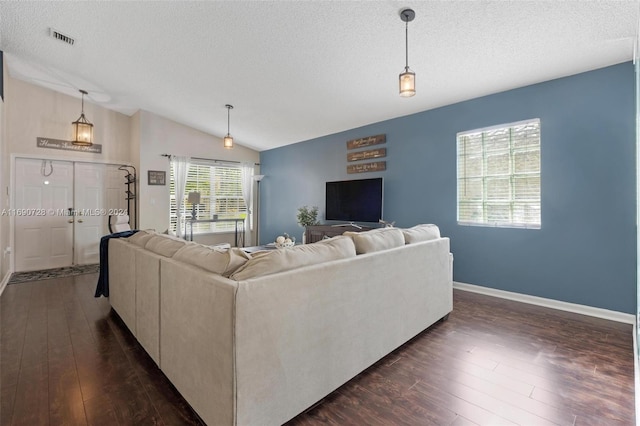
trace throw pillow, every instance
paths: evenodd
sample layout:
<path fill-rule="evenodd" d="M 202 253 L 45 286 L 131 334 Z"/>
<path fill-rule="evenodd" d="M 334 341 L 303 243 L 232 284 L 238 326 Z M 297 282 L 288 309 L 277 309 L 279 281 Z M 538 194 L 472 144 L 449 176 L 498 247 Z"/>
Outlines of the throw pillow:
<path fill-rule="evenodd" d="M 418 243 L 419 242 L 433 240 L 441 237 L 440 232 L 438 226 L 431 224 L 421 224 L 407 229 L 403 229 L 402 231 L 404 238 L 406 244 Z"/>
<path fill-rule="evenodd" d="M 300 245 L 289 248 L 278 249 L 267 252 L 261 252 L 250 259 L 229 277 L 234 280 L 240 281 L 260 276 L 272 274 L 339 259 L 347 258 L 356 256 L 355 246 L 350 238 L 339 236 L 311 244 Z"/>
<path fill-rule="evenodd" d="M 380 228 L 362 232 L 354 232 L 348 231 L 343 234 L 352 238 L 355 245 L 357 254 L 365 254 L 397 247 L 403 246 L 405 241 L 401 231 L 397 228 Z"/>
<path fill-rule="evenodd" d="M 211 272 L 227 277 L 234 272 L 248 260 L 249 256 L 243 251 L 237 248 L 223 249 L 205 246 L 200 244 L 190 243 L 182 247 L 173 255 L 173 259 L 192 265 L 197 266 Z"/>
<path fill-rule="evenodd" d="M 160 234 L 156 234 L 150 238 L 145 246 L 146 249 L 160 255 L 167 257 L 171 257 L 181 248 L 186 244 L 186 241 L 180 238 L 174 237 L 168 235 Z"/>
<path fill-rule="evenodd" d="M 145 247 L 150 238 L 155 235 L 155 232 L 143 230 L 141 230 L 126 239 L 127 241 L 135 244 L 140 247 Z"/>

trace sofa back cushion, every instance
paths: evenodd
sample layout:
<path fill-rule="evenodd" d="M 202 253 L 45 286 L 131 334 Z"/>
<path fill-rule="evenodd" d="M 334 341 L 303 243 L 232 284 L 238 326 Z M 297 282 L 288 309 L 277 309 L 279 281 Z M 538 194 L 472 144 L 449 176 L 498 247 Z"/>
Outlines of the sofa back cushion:
<path fill-rule="evenodd" d="M 141 230 L 126 239 L 127 241 L 135 244 L 140 247 L 145 247 L 150 238 L 157 234 L 152 231 Z"/>
<path fill-rule="evenodd" d="M 210 247 L 194 243 L 190 243 L 185 245 L 181 248 L 173 255 L 173 259 L 192 265 L 197 266 L 211 272 L 227 277 L 234 272 L 248 260 L 249 256 L 243 251 L 237 248 L 222 249 L 215 247 Z"/>
<path fill-rule="evenodd" d="M 438 226 L 431 224 L 421 224 L 407 229 L 403 229 L 402 231 L 404 238 L 406 244 L 409 244 L 436 239 L 441 237 L 440 232 Z"/>
<path fill-rule="evenodd" d="M 363 232 L 354 232 L 348 231 L 343 234 L 353 239 L 357 254 L 362 254 L 374 252 L 402 246 L 406 243 L 401 230 L 397 228 L 379 228 Z"/>
<path fill-rule="evenodd" d="M 278 249 L 267 252 L 260 252 L 255 255 L 229 277 L 237 281 L 245 280 L 250 278 L 282 272 L 306 266 L 356 256 L 356 251 L 353 241 L 349 238 L 342 236 L 339 236 L 310 244 L 300 245 L 289 248 Z"/>
<path fill-rule="evenodd" d="M 181 248 L 187 243 L 185 240 L 175 237 L 167 235 L 161 234 L 154 234 L 148 241 L 145 246 L 146 249 L 155 253 L 161 255 L 165 257 L 171 257 Z"/>

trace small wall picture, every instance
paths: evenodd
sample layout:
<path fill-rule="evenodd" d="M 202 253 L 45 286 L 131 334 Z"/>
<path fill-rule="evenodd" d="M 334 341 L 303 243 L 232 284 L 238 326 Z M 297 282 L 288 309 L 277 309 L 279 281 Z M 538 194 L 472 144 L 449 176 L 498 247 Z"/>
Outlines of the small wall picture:
<path fill-rule="evenodd" d="M 164 171 L 149 170 L 148 173 L 148 185 L 166 185 L 166 172 Z"/>

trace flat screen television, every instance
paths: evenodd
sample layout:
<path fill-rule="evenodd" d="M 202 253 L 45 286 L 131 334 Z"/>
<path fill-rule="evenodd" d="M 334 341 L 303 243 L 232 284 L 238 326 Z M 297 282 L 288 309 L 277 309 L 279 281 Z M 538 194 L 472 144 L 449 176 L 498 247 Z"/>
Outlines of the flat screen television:
<path fill-rule="evenodd" d="M 326 182 L 326 200 L 325 219 L 329 220 L 355 222 L 377 222 L 382 218 L 383 198 L 383 178 L 372 178 L 366 179 L 330 182 Z"/>

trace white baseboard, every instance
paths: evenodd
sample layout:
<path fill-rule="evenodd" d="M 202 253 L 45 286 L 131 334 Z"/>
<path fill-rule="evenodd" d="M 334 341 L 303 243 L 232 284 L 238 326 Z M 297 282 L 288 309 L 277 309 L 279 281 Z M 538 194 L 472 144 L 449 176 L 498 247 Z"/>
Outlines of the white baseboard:
<path fill-rule="evenodd" d="M 9 280 L 12 274 L 11 271 L 8 271 L 6 275 L 5 275 L 0 283 L 0 296 L 1 296 L 8 283 Z"/>
<path fill-rule="evenodd" d="M 483 294 L 500 298 L 541 306 L 559 310 L 571 312 L 613 321 L 630 324 L 635 324 L 635 316 L 630 314 L 566 302 L 534 296 L 517 293 L 476 285 L 457 282 L 454 281 L 453 286 L 456 289 Z"/>

